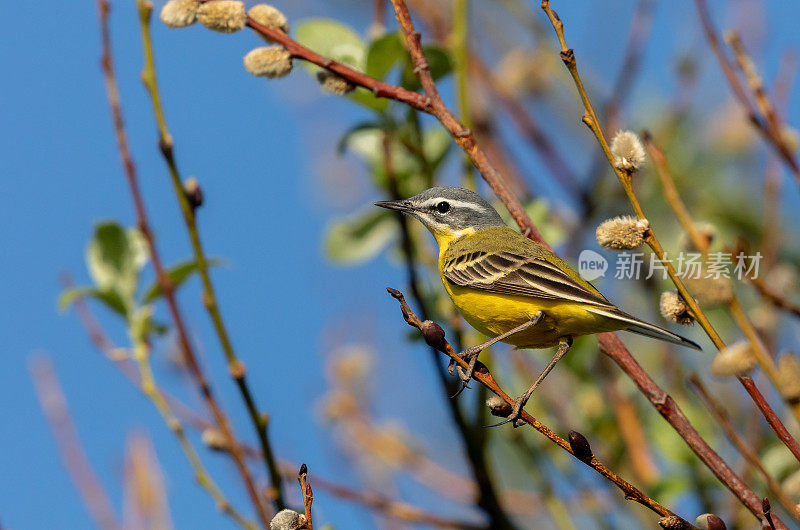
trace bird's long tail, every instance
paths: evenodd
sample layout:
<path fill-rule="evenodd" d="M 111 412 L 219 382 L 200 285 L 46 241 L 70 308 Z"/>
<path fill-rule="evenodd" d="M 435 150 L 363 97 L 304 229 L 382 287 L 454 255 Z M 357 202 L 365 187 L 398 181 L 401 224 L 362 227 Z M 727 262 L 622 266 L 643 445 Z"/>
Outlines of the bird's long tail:
<path fill-rule="evenodd" d="M 629 327 L 621 326 L 620 329 L 634 333 L 681 345 L 687 347 L 698 350 L 702 350 L 700 346 L 695 342 L 655 325 L 632 316 L 618 309 L 613 310 L 609 309 L 593 307 L 587 307 L 586 310 L 599 315 L 610 318 L 623 324 L 629 324 Z"/>

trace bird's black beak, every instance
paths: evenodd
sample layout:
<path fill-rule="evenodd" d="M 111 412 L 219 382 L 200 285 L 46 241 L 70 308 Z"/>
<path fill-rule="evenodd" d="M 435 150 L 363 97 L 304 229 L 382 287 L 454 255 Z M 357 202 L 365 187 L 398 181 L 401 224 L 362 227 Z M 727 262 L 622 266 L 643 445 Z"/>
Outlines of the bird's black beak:
<path fill-rule="evenodd" d="M 414 209 L 410 200 L 399 200 L 397 201 L 383 201 L 375 202 L 374 205 L 380 207 L 388 209 L 395 210 L 403 212 L 409 212 Z"/>

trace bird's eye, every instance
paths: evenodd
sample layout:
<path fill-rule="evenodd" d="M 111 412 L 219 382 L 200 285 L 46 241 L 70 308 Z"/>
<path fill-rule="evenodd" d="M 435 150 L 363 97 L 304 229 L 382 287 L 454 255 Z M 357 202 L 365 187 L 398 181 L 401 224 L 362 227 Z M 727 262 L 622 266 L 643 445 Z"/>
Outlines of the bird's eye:
<path fill-rule="evenodd" d="M 437 203 L 435 207 L 438 212 L 442 214 L 443 214 L 447 213 L 450 209 L 450 205 L 449 203 L 445 201 L 440 201 L 442 202 Z"/>

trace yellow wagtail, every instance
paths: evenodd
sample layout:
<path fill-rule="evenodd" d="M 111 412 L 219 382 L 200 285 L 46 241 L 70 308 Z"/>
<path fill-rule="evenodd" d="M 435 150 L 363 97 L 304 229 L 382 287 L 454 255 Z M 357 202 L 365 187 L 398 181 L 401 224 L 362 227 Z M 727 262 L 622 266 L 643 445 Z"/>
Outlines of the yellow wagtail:
<path fill-rule="evenodd" d="M 604 332 L 625 330 L 700 350 L 696 343 L 671 332 L 627 314 L 608 301 L 599 291 L 581 277 L 565 262 L 546 248 L 505 225 L 497 211 L 478 194 L 462 188 L 434 187 L 406 200 L 376 202 L 378 206 L 406 213 L 420 220 L 434 236 L 439 246 L 438 268 L 445 288 L 456 307 L 469 324 L 492 339 L 463 353 L 471 368 L 464 377 L 465 383 L 471 376 L 479 352 L 499 340 L 519 348 L 546 348 L 558 345 L 556 354 L 529 389 L 517 399 L 511 414 L 504 423 L 514 421 L 535 389 L 570 347 L 573 337 Z"/>

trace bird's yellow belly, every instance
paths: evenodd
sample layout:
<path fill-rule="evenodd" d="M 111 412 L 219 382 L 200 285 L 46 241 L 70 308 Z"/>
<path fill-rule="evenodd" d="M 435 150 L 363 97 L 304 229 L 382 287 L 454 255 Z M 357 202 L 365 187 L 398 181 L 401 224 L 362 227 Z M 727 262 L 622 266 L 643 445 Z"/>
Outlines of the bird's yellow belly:
<path fill-rule="evenodd" d="M 565 303 L 560 301 L 535 299 L 527 297 L 499 294 L 453 285 L 443 278 L 444 285 L 456 307 L 468 323 L 483 334 L 492 337 L 505 332 L 530 320 L 540 311 L 544 314 L 543 318 L 536 324 L 502 341 L 521 348 L 544 348 L 557 345 L 562 338 L 615 330 L 620 329 L 613 321 L 587 311 L 578 304 L 571 302 Z"/>

